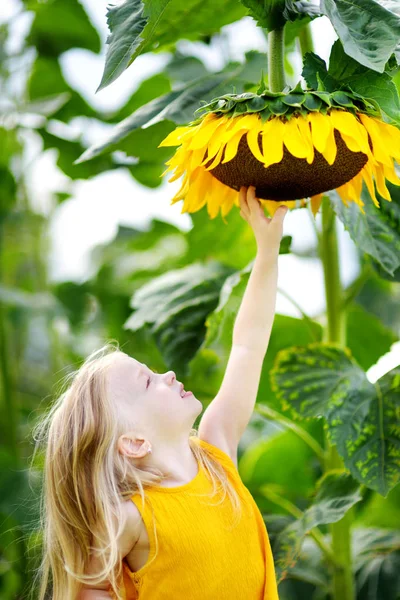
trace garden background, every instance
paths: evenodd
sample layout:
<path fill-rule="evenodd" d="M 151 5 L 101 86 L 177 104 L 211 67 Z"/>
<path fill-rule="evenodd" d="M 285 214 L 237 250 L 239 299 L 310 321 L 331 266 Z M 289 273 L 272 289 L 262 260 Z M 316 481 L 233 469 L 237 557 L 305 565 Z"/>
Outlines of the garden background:
<path fill-rule="evenodd" d="M 219 17 L 221 30 L 203 34 L 200 22 L 185 40 L 181 29 L 174 40 L 141 55 L 110 87 L 95 93 L 102 77 L 106 47 L 106 3 L 101 0 L 3 1 L 0 10 L 0 434 L 0 599 L 27 599 L 40 542 L 36 526 L 41 467 L 40 460 L 30 470 L 29 461 L 33 448 L 32 423 L 55 395 L 57 383 L 89 353 L 111 339 L 118 340 L 123 350 L 160 372 L 170 369 L 207 406 L 219 389 L 229 355 L 232 327 L 257 249 L 251 229 L 235 209 L 223 218 L 210 219 L 205 208 L 194 214 L 181 214 L 181 203 L 169 204 L 181 184 L 160 177 L 173 150 L 156 146 L 175 126 L 169 119 L 132 132 L 112 148 L 89 161 L 73 164 L 86 149 L 113 132 L 118 124 L 150 101 L 207 74 L 222 78 L 206 99 L 232 91 L 232 81 L 238 92 L 257 89 L 262 71 L 267 82 L 267 32 L 258 26 L 239 2 Z M 323 495 L 314 495 L 324 472 L 320 452 L 324 442 L 322 419 L 291 420 L 272 388 L 271 371 L 280 350 L 321 342 L 327 322 L 325 273 L 318 252 L 317 230 L 321 228 L 321 213 L 314 222 L 309 210 L 299 208 L 286 215 L 279 267 L 277 309 L 253 418 L 239 445 L 239 472 L 263 513 L 276 559 L 281 600 L 324 600 L 333 597 L 329 560 L 329 524 L 343 515 L 337 507 L 343 499 L 344 511 L 352 511 L 352 566 L 357 600 L 395 600 L 400 598 L 400 494 L 399 487 L 372 488 L 365 482 L 324 481 Z M 352 238 L 340 219 L 336 219 L 344 306 L 346 310 L 346 345 L 372 384 L 400 365 L 400 276 L 390 277 Z M 302 74 L 301 27 L 287 30 L 285 72 L 287 82 L 294 87 Z M 326 16 L 310 22 L 315 52 L 327 62 L 337 34 Z M 394 202 L 400 204 L 400 192 L 391 187 Z M 318 522 L 313 518 L 320 508 L 325 517 Z M 392 79 L 400 91 L 399 73 Z M 294 534 L 297 543 L 287 550 Z M 222 73 L 235 73 L 225 80 Z"/>

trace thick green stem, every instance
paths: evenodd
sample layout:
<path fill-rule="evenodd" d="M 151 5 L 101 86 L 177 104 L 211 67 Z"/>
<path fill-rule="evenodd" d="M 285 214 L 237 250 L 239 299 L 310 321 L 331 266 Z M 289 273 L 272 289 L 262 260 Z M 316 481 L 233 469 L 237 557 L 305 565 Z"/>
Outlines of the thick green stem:
<path fill-rule="evenodd" d="M 325 331 L 325 341 L 337 343 L 344 348 L 346 342 L 345 313 L 341 308 L 343 304 L 339 265 L 339 257 L 336 228 L 336 217 L 328 197 L 324 196 L 322 204 L 322 234 L 320 240 L 320 254 L 323 266 L 327 309 L 327 325 Z M 332 550 L 339 564 L 334 566 L 333 577 L 333 600 L 354 600 L 355 596 L 354 582 L 352 571 L 351 548 L 351 525 L 354 519 L 353 508 L 338 522 L 330 525 L 330 529 L 332 540 Z M 326 471 L 337 468 L 344 469 L 343 461 L 337 451 L 336 446 L 332 446 L 326 437 L 325 443 L 327 457 L 325 467 Z"/>
<path fill-rule="evenodd" d="M 284 42 L 284 27 L 268 32 L 268 76 L 269 88 L 271 92 L 280 92 L 284 89 L 285 85 L 284 59 L 285 55 L 284 50 L 285 49 Z"/>
<path fill-rule="evenodd" d="M 334 342 L 343 347 L 346 345 L 346 315 L 340 278 L 339 257 L 336 228 L 336 218 L 328 197 L 324 196 L 322 204 L 322 234 L 317 235 L 320 255 L 323 264 L 326 300 L 326 306 L 327 322 L 324 334 L 325 341 Z M 330 525 L 330 531 L 332 539 L 332 550 L 339 563 L 334 566 L 333 577 L 333 600 L 354 600 L 355 594 L 351 555 L 351 525 L 354 519 L 354 512 L 352 508 L 339 522 Z M 335 468 L 344 468 L 343 462 L 337 451 L 336 446 L 332 446 L 326 436 L 325 442 L 326 456 L 325 471 Z M 306 25 L 300 32 L 299 39 L 302 55 L 313 50 L 313 44 L 310 26 Z"/>

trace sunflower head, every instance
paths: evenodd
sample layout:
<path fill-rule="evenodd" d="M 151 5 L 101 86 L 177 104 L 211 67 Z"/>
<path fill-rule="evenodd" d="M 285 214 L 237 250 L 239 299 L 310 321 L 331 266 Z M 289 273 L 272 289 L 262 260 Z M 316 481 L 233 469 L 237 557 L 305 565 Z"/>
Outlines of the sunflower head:
<path fill-rule="evenodd" d="M 395 172 L 394 161 L 400 162 L 400 130 L 382 121 L 377 115 L 377 107 L 358 97 L 354 98 L 341 92 L 301 92 L 296 88 L 296 93 L 230 95 L 216 99 L 200 110 L 208 109 L 205 115 L 186 126 L 177 128 L 162 141 L 160 146 L 181 145 L 170 160 L 166 171 L 177 168 L 170 182 L 185 174 L 181 188 L 170 204 L 184 199 L 183 212 L 195 212 L 207 204 L 209 216 L 214 219 L 220 210 L 223 217 L 230 211 L 234 204 L 239 205 L 238 193 L 241 187 L 255 186 L 257 196 L 272 215 L 281 203 L 292 207 L 305 205 L 308 197 L 315 216 L 319 208 L 323 192 L 336 189 L 344 203 L 356 202 L 364 213 L 361 197 L 363 180 L 375 204 L 379 207 L 374 185 L 381 196 L 387 200 L 391 200 L 385 179 L 399 186 L 400 180 Z"/>

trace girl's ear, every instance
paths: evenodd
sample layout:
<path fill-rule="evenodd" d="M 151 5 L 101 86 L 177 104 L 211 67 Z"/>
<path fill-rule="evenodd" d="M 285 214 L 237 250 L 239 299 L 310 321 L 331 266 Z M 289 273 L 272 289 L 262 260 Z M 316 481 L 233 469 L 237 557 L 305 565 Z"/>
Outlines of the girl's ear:
<path fill-rule="evenodd" d="M 150 445 L 148 441 L 130 434 L 124 434 L 119 437 L 118 443 L 118 450 L 120 453 L 132 458 L 141 458 L 147 455 Z"/>

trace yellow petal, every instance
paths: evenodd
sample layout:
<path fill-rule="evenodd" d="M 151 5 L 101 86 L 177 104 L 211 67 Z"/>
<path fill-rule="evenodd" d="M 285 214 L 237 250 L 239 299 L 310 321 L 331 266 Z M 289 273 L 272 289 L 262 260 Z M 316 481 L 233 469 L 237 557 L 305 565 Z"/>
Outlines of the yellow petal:
<path fill-rule="evenodd" d="M 181 144 L 181 139 L 184 134 L 193 130 L 193 127 L 187 126 L 183 127 L 178 127 L 167 135 L 167 136 L 157 147 L 170 146 L 176 146 Z"/>
<path fill-rule="evenodd" d="M 217 190 L 218 192 L 218 188 L 217 184 L 218 180 L 214 177 L 212 177 L 212 183 L 211 181 L 207 193 L 207 209 L 209 217 L 213 219 L 217 216 L 220 209 L 220 207 Z"/>
<path fill-rule="evenodd" d="M 377 167 L 375 173 L 375 177 L 377 188 L 378 193 L 385 199 L 391 202 L 391 198 L 390 193 L 386 186 L 385 179 L 382 168 Z"/>
<path fill-rule="evenodd" d="M 272 118 L 264 124 L 262 132 L 262 142 L 264 161 L 264 167 L 267 167 L 275 163 L 279 163 L 283 157 L 283 143 L 284 123 L 278 118 Z"/>
<path fill-rule="evenodd" d="M 168 182 L 172 182 L 176 180 L 180 177 L 182 176 L 186 169 L 185 165 L 180 165 L 176 170 L 175 174 L 169 179 L 168 178 Z"/>
<path fill-rule="evenodd" d="M 308 119 L 304 118 L 303 116 L 299 116 L 297 120 L 297 124 L 304 141 L 306 142 L 308 152 L 306 158 L 308 164 L 312 164 L 314 160 L 314 148 L 311 134 L 310 125 Z"/>
<path fill-rule="evenodd" d="M 225 119 L 220 118 L 218 119 L 213 119 L 207 122 L 197 130 L 190 143 L 187 148 L 191 150 L 196 150 L 200 148 L 204 148 L 214 136 L 217 130 L 225 123 Z"/>
<path fill-rule="evenodd" d="M 332 128 L 329 134 L 325 149 L 321 152 L 321 153 L 329 165 L 333 165 L 335 161 L 337 153 L 337 149 L 336 142 L 334 135 L 334 131 Z"/>
<path fill-rule="evenodd" d="M 204 148 L 200 148 L 202 149 L 195 150 L 192 152 L 189 161 L 189 171 L 192 171 L 202 163 L 205 152 Z"/>
<path fill-rule="evenodd" d="M 296 118 L 292 118 L 284 124 L 283 141 L 287 149 L 291 154 L 297 158 L 304 159 L 308 154 L 307 145 L 302 136 L 298 127 Z"/>
<path fill-rule="evenodd" d="M 347 183 L 337 188 L 336 187 L 336 191 L 339 195 L 342 201 L 345 205 L 347 207 L 349 206 L 348 201 L 349 195 L 349 191 Z"/>
<path fill-rule="evenodd" d="M 351 150 L 357 152 L 361 151 L 368 155 L 371 153 L 368 141 L 368 136 L 365 129 L 352 114 L 346 111 L 332 110 L 330 114 L 332 126 L 340 132 L 345 142 Z M 353 150 L 348 144 L 349 138 L 352 138 L 356 143 L 351 145 L 357 149 Z M 345 135 L 346 141 L 344 138 Z"/>
<path fill-rule="evenodd" d="M 332 125 L 329 116 L 320 113 L 314 112 L 308 115 L 307 118 L 311 126 L 311 133 L 312 141 L 313 145 L 318 152 L 322 153 L 325 149 L 329 138 L 332 132 Z"/>
<path fill-rule="evenodd" d="M 224 159 L 222 160 L 222 164 L 230 161 L 236 156 L 240 140 L 244 136 L 243 131 L 238 131 L 228 142 L 226 145 Z"/>
<path fill-rule="evenodd" d="M 373 154 L 376 160 L 383 164 L 390 166 L 390 158 L 382 140 L 378 126 L 375 120 L 364 114 L 360 113 L 359 115 L 362 123 L 370 135 L 373 147 Z"/>
<path fill-rule="evenodd" d="M 393 162 L 392 162 L 391 166 L 383 165 L 383 170 L 385 178 L 390 182 L 395 185 L 400 185 L 400 179 L 395 170 Z"/>
<path fill-rule="evenodd" d="M 397 160 L 397 162 L 400 162 L 400 130 L 396 127 L 375 118 L 375 122 L 378 128 L 382 138 L 383 143 L 389 154 Z"/>
<path fill-rule="evenodd" d="M 380 209 L 380 205 L 376 197 L 375 189 L 373 179 L 373 174 L 375 171 L 370 161 L 369 160 L 360 173 L 363 178 L 365 182 L 370 195 L 376 207 Z"/>
<path fill-rule="evenodd" d="M 204 169 L 207 171 L 209 171 L 213 169 L 221 163 L 222 154 L 224 149 L 223 146 L 221 146 L 214 159 L 209 166 Z"/>
<path fill-rule="evenodd" d="M 260 131 L 259 127 L 251 129 L 247 133 L 247 142 L 250 149 L 253 155 L 256 159 L 262 163 L 264 163 L 264 157 L 261 152 L 259 148 L 258 137 Z"/>
<path fill-rule="evenodd" d="M 315 217 L 319 210 L 323 197 L 323 193 L 312 196 L 310 199 L 311 207 L 314 217 Z"/>

